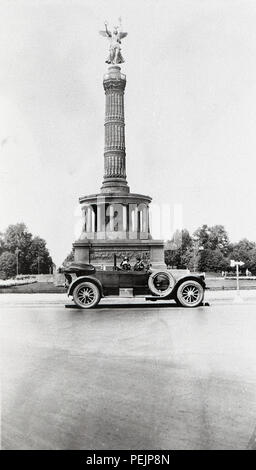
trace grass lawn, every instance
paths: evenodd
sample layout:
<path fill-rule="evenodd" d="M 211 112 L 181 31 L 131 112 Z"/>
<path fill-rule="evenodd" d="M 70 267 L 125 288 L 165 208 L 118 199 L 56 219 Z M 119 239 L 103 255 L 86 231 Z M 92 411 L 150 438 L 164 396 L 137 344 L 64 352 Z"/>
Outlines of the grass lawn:
<path fill-rule="evenodd" d="M 65 288 L 60 286 L 56 286 L 52 283 L 44 282 L 38 282 L 36 283 L 30 284 L 11 287 L 1 287 L 0 290 L 0 294 L 9 293 L 64 293 L 66 292 Z"/>

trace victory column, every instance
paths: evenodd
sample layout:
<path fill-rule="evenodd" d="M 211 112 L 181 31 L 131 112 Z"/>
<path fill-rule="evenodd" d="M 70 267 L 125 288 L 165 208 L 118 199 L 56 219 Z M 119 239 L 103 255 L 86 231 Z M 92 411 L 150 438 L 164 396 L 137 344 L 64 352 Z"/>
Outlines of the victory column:
<path fill-rule="evenodd" d="M 121 19 L 118 26 L 114 26 L 112 33 L 105 21 L 105 30 L 99 31 L 101 35 L 107 38 L 110 44 L 106 63 L 110 64 L 108 70 L 103 79 L 103 85 L 105 93 L 105 120 L 104 177 L 100 193 L 84 196 L 79 199 L 84 215 L 84 222 L 83 231 L 79 239 L 74 243 L 75 257 L 75 262 L 92 262 L 95 266 L 107 268 L 113 266 L 114 254 L 119 263 L 124 256 L 128 256 L 131 262 L 135 262 L 138 255 L 152 264 L 153 268 L 164 267 L 164 244 L 162 240 L 153 240 L 150 234 L 149 221 L 149 205 L 152 199 L 148 196 L 131 193 L 127 183 L 126 170 L 124 101 L 124 94 L 126 83 L 126 76 L 122 73 L 120 66 L 124 61 L 121 51 L 121 40 L 127 36 L 127 32 L 122 32 Z"/>

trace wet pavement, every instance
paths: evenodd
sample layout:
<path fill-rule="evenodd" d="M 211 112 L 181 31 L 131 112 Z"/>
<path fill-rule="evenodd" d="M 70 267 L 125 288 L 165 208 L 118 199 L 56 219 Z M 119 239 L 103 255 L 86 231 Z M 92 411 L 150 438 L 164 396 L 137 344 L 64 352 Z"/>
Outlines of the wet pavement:
<path fill-rule="evenodd" d="M 173 306 L 153 304 L 112 305 L 101 304 L 97 309 L 86 311 L 64 307 L 63 297 L 44 296 L 38 303 L 35 294 L 25 298 L 14 294 L 10 303 L 4 295 L 0 297 L 0 324 L 2 383 L 2 417 L 1 436 L 3 449 L 250 449 L 256 448 L 256 300 L 250 299 L 240 304 L 225 300 L 195 309 L 183 309 Z"/>

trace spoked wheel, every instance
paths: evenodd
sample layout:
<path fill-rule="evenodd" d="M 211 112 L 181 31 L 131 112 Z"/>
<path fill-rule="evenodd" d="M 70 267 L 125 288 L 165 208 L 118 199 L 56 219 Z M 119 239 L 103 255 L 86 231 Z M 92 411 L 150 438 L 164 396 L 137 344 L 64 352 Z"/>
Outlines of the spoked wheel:
<path fill-rule="evenodd" d="M 178 304 L 183 306 L 186 307 L 195 307 L 199 306 L 202 302 L 204 297 L 204 289 L 202 285 L 198 282 L 193 280 L 187 280 L 189 281 L 184 281 L 179 287 L 177 291 L 176 298 Z"/>
<path fill-rule="evenodd" d="M 100 292 L 97 286 L 94 284 L 90 282 L 82 282 L 76 286 L 73 293 L 73 297 L 74 301 L 78 307 L 85 309 L 91 308 L 96 306 L 98 303 L 100 299 Z"/>

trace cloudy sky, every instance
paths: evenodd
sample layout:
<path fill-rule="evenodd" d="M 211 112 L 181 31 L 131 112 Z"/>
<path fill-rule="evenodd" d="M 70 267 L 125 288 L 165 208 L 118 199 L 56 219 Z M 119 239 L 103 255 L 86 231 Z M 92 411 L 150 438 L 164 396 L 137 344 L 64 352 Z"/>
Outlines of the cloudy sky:
<path fill-rule="evenodd" d="M 104 0 L 1 0 L 0 11 L 0 232 L 13 222 L 24 221 L 32 232 L 45 238 L 54 260 L 59 265 L 71 249 L 78 217 L 78 197 L 99 191 L 103 174 L 104 118 L 104 95 L 102 77 L 106 70 L 107 41 L 98 34 L 107 19 L 111 27 L 121 15 L 128 37 L 123 40 L 122 51 L 126 61 L 122 68 L 127 77 L 125 101 L 127 164 L 128 181 L 132 191 L 150 195 L 159 207 L 181 208 L 183 225 L 192 231 L 203 223 L 225 225 L 233 242 L 245 236 L 256 241 L 255 196 L 256 116 L 256 2 L 247 0 L 124 0 L 120 1 Z"/>

